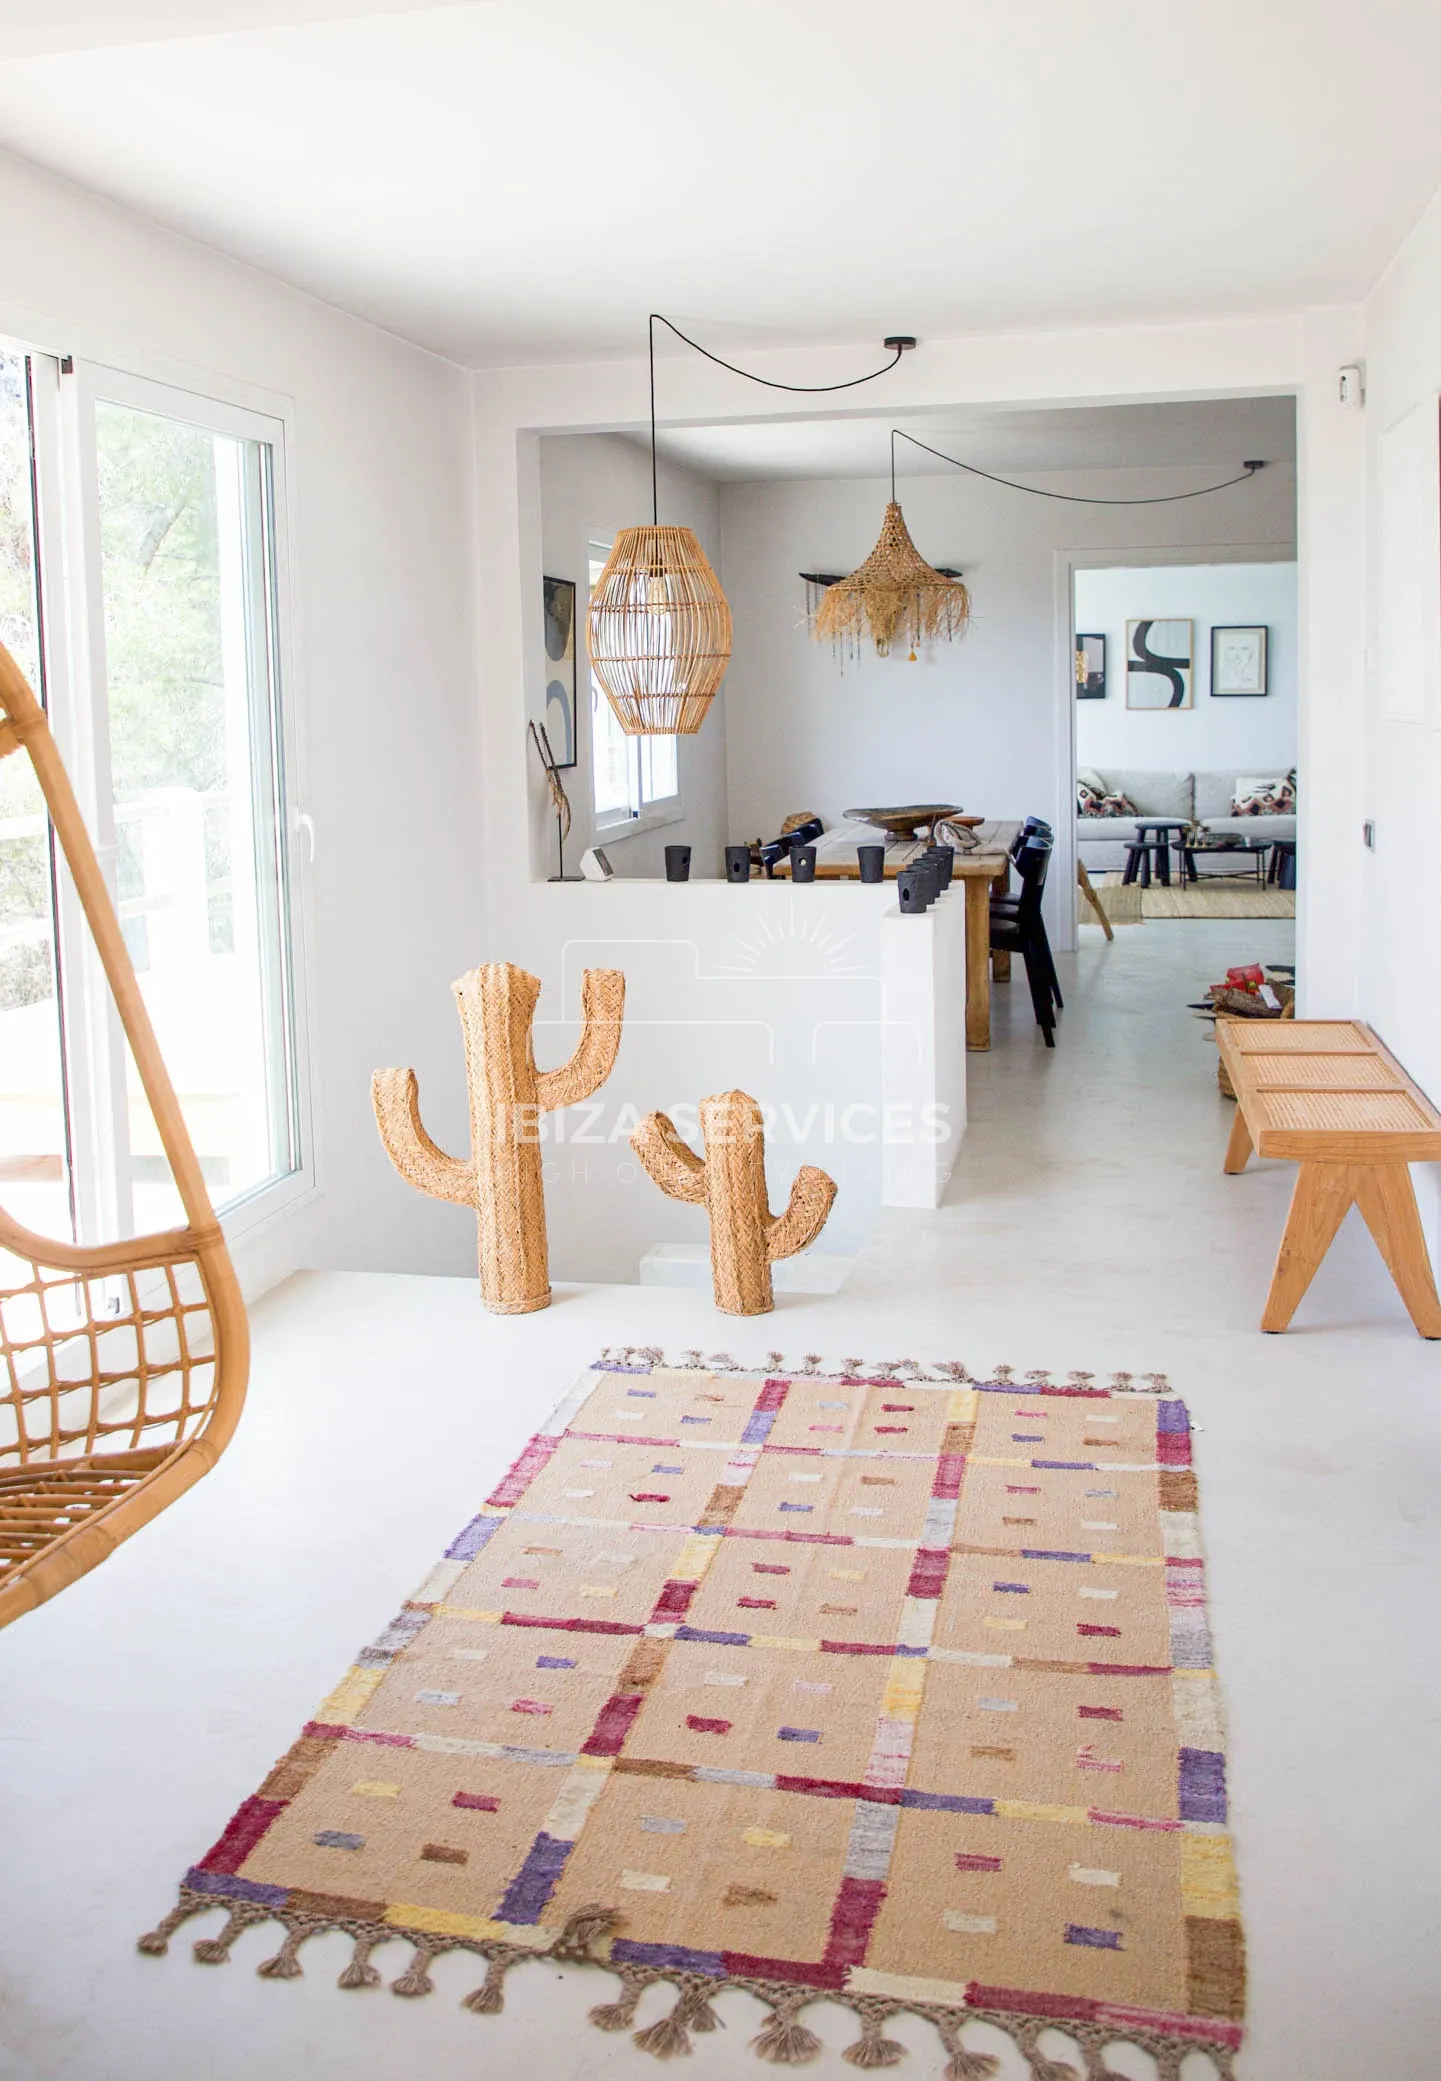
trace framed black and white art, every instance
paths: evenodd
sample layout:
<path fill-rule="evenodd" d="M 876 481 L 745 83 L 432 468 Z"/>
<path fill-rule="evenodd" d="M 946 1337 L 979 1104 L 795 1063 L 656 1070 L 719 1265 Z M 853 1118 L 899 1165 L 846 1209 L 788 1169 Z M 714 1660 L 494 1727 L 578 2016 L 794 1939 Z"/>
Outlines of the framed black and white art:
<path fill-rule="evenodd" d="M 1211 632 L 1211 694 L 1213 698 L 1265 697 L 1268 692 L 1268 628 L 1264 625 L 1214 626 Z"/>
<path fill-rule="evenodd" d="M 1169 618 L 1127 620 L 1127 708 L 1156 710 L 1193 708 L 1193 620 Z"/>
<path fill-rule="evenodd" d="M 1076 699 L 1103 699 L 1107 693 L 1106 668 L 1106 638 L 1104 633 L 1094 634 L 1076 633 L 1075 641 Z"/>
<path fill-rule="evenodd" d="M 545 722 L 557 769 L 569 769 L 577 763 L 576 724 L 576 585 L 571 581 L 544 577 L 545 692 Z"/>

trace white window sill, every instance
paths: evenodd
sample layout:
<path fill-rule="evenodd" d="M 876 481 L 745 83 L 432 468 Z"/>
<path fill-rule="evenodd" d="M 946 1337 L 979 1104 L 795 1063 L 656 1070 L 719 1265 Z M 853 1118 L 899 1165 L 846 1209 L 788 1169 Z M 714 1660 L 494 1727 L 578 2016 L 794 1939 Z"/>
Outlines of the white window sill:
<path fill-rule="evenodd" d="M 678 797 L 670 803 L 656 805 L 645 810 L 637 817 L 623 817 L 603 822 L 598 820 L 595 826 L 595 842 L 609 846 L 627 839 L 682 822 L 685 814 Z"/>

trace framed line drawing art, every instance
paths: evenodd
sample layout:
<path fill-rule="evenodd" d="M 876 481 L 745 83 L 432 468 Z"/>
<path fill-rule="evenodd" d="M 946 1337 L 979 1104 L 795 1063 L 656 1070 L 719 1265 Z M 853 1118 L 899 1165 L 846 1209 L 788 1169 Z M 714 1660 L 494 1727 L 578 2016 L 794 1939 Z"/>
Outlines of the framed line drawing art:
<path fill-rule="evenodd" d="M 576 587 L 573 581 L 544 577 L 545 688 L 545 721 L 557 769 L 567 769 L 577 764 L 576 701 L 576 634 L 575 625 Z"/>
<path fill-rule="evenodd" d="M 1210 691 L 1213 698 L 1265 697 L 1268 692 L 1268 627 L 1264 625 L 1213 626 L 1211 633 L 1211 672 Z"/>
<path fill-rule="evenodd" d="M 1135 619 L 1127 621 L 1126 706 L 1134 710 L 1192 709 L 1194 703 L 1193 680 L 1193 620 L 1169 618 L 1165 619 Z"/>
<path fill-rule="evenodd" d="M 1085 634 L 1077 632 L 1075 639 L 1076 699 L 1101 699 L 1107 696 L 1106 663 L 1106 638 L 1104 634 Z"/>

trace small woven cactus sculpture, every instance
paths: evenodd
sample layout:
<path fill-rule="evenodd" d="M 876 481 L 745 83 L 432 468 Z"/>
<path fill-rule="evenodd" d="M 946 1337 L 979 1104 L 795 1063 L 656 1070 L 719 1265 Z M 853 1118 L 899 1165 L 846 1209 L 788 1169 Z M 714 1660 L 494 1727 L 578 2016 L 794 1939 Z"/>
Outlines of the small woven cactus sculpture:
<path fill-rule="evenodd" d="M 540 1113 L 580 1102 L 597 1090 L 613 1068 L 622 1030 L 625 981 L 621 971 L 585 971 L 582 994 L 583 1032 L 573 1055 L 563 1067 L 543 1072 L 535 1066 L 532 1025 L 541 986 L 537 979 L 512 964 L 500 963 L 473 969 L 453 984 L 464 1036 L 471 1119 L 471 1157 L 465 1161 L 446 1155 L 421 1124 L 416 1076 L 408 1067 L 377 1070 L 372 1079 L 373 1105 L 384 1146 L 400 1176 L 422 1193 L 475 1208 L 478 1222 L 478 1258 L 482 1299 L 492 1313 L 522 1313 L 545 1308 L 551 1299 L 539 1130 Z"/>
<path fill-rule="evenodd" d="M 815 1166 L 803 1166 L 794 1179 L 787 1211 L 776 1217 L 769 1210 L 765 1180 L 763 1120 L 757 1101 L 741 1090 L 733 1090 L 701 1100 L 700 1119 L 706 1154 L 701 1159 L 680 1139 L 671 1120 L 660 1112 L 649 1115 L 631 1137 L 632 1147 L 655 1183 L 672 1198 L 705 1205 L 710 1219 L 712 1271 L 716 1306 L 731 1315 L 756 1315 L 774 1308 L 771 1263 L 807 1248 L 824 1226 L 837 1192 L 836 1182 Z"/>

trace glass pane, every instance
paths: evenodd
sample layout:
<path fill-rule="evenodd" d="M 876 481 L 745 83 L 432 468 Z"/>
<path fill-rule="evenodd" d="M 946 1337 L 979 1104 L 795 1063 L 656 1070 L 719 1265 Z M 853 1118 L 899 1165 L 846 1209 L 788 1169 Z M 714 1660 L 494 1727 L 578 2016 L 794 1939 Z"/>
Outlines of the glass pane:
<path fill-rule="evenodd" d="M 648 736 L 638 740 L 641 752 L 642 800 L 646 803 L 661 801 L 675 796 L 678 792 L 678 769 L 677 738 L 673 736 Z"/>
<path fill-rule="evenodd" d="M 220 1208 L 294 1168 L 286 939 L 277 816 L 268 446 L 123 405 L 100 401 L 96 417 L 109 737 L 121 920 L 140 983 L 213 1199 Z M 143 1231 L 176 1221 L 180 1205 L 133 1064 L 128 1064 L 130 1173 L 136 1227 Z"/>
<path fill-rule="evenodd" d="M 58 995 L 51 842 L 43 798 L 27 756 L 17 751 L 0 762 L 0 1202 L 17 1221 L 44 1234 L 71 1239 L 73 1230 L 62 1038 Z M 25 357 L 0 350 L 0 636 L 37 690 L 42 688 L 28 387 Z"/>
<path fill-rule="evenodd" d="M 632 750 L 633 741 L 625 735 L 599 684 L 591 675 L 593 793 L 595 814 L 601 819 L 631 814 L 638 807 L 634 787 L 635 762 Z M 594 589 L 604 569 L 605 556 L 592 556 L 589 567 L 590 588 Z"/>

